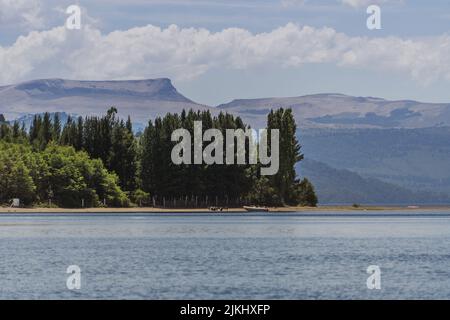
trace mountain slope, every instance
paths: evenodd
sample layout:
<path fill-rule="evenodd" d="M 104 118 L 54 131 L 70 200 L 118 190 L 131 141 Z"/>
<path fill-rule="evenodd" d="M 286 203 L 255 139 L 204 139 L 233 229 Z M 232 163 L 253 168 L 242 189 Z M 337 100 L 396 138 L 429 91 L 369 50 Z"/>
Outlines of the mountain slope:
<path fill-rule="evenodd" d="M 321 204 L 351 204 L 355 203 L 362 204 L 406 204 L 410 205 L 417 204 L 448 204 L 450 201 L 450 197 L 430 192 L 414 192 L 394 184 L 384 182 L 374 178 L 365 178 L 353 172 L 343 169 L 339 170 L 317 161 L 306 159 L 297 166 L 298 171 L 302 177 L 307 177 L 314 185 Z"/>
<path fill-rule="evenodd" d="M 308 158 L 325 163 L 333 168 L 350 170 L 366 177 L 370 177 L 405 187 L 412 190 L 425 190 L 450 193 L 450 127 L 438 127 L 436 128 L 410 129 L 343 129 L 339 130 L 331 129 L 317 129 L 301 130 L 299 138 L 303 146 L 302 150 Z"/>
<path fill-rule="evenodd" d="M 119 110 L 119 115 L 125 117 L 130 114 L 135 121 L 145 122 L 150 118 L 170 112 L 180 112 L 183 108 L 202 109 L 208 109 L 209 107 L 198 104 L 186 98 L 178 92 L 169 79 L 140 80 L 126 81 L 79 81 L 55 79 L 29 81 L 16 85 L 0 87 L 0 113 L 4 113 L 8 119 L 13 119 L 26 114 L 49 112 L 64 112 L 69 114 L 90 115 L 103 115 L 110 106 L 117 106 Z"/>
<path fill-rule="evenodd" d="M 299 127 L 306 128 L 418 128 L 450 125 L 450 104 L 424 103 L 410 100 L 390 101 L 378 98 L 366 97 L 355 97 L 339 94 L 317 94 L 297 97 L 282 98 L 248 99 L 235 100 L 226 104 L 219 105 L 218 108 L 239 115 L 253 124 L 262 125 L 267 114 L 272 108 L 292 108 Z"/>

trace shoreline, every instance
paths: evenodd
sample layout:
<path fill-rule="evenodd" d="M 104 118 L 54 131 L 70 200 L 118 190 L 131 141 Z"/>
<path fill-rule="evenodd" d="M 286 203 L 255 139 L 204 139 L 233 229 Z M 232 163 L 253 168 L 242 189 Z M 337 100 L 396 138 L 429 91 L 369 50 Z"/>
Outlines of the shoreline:
<path fill-rule="evenodd" d="M 106 213 L 110 214 L 141 213 L 153 213 L 158 214 L 169 213 L 202 213 L 209 214 L 214 213 L 218 214 L 237 213 L 246 213 L 247 211 L 242 208 L 230 208 L 221 212 L 215 211 L 205 208 L 199 208 L 195 209 L 191 208 L 180 208 L 176 209 L 166 208 L 141 207 L 127 208 L 85 208 L 81 209 L 53 208 L 20 208 L 0 207 L 0 214 L 15 213 L 21 213 L 25 214 L 30 213 L 45 213 L 47 214 L 52 213 L 56 214 L 67 213 Z M 347 212 L 385 211 L 427 211 L 431 210 L 440 211 L 450 211 L 450 206 L 425 206 L 421 207 L 395 206 L 375 206 L 362 206 L 356 208 L 352 206 L 330 206 L 308 207 L 273 207 L 269 208 L 269 213 L 308 212 L 328 212 L 332 211 Z"/>

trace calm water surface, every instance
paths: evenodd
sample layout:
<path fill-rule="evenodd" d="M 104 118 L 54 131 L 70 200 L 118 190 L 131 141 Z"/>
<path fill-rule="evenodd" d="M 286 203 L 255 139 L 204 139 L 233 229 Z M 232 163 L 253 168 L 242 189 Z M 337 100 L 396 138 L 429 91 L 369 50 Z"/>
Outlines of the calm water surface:
<path fill-rule="evenodd" d="M 0 214 L 0 299 L 9 299 L 197 299 L 389 299 L 450 299 L 450 212 L 417 211 L 352 214 L 343 217 L 342 213 L 266 215 L 221 215 L 187 214 L 152 215 L 148 214 L 102 214 L 76 215 L 64 214 L 14 215 Z M 82 286 L 80 291 L 69 291 L 66 286 L 66 270 L 69 265 L 79 265 L 82 271 Z M 366 284 L 368 265 L 378 265 L 381 269 L 381 290 L 368 290 Z"/>

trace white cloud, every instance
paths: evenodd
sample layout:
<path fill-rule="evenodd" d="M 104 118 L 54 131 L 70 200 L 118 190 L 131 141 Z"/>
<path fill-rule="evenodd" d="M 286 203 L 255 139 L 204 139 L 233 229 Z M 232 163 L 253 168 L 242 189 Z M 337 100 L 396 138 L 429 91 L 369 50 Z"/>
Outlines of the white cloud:
<path fill-rule="evenodd" d="M 44 21 L 41 15 L 41 10 L 42 10 L 40 2 L 37 0 L 0 0 L 0 24 L 4 25 L 12 23 L 17 24 L 17 23 L 23 27 L 30 28 L 40 28 L 44 26 Z"/>
<path fill-rule="evenodd" d="M 355 8 L 366 7 L 370 5 L 376 4 L 380 5 L 383 4 L 398 4 L 403 2 L 405 0 L 340 0 L 344 5 L 348 5 Z"/>
<path fill-rule="evenodd" d="M 375 5 L 390 4 L 400 4 L 404 2 L 406 0 L 335 0 L 335 1 L 344 5 L 350 6 L 354 8 L 368 7 L 370 5 L 377 4 Z M 281 4 L 286 7 L 293 6 L 302 6 L 308 3 L 313 3 L 313 1 L 303 0 L 281 0 Z"/>
<path fill-rule="evenodd" d="M 419 39 L 403 39 L 398 37 L 378 38 L 352 37 L 329 28 L 300 27 L 291 23 L 267 33 L 254 34 L 244 29 L 233 28 L 214 33 L 204 29 L 189 28 L 183 29 L 173 25 L 164 29 L 152 25 L 121 31 L 117 31 L 104 35 L 96 29 L 86 26 L 81 30 L 73 31 L 60 27 L 19 37 L 15 43 L 8 47 L 0 47 L 0 64 L 2 68 L 0 75 L 0 84 L 6 84 L 36 78 L 56 77 L 78 79 L 127 79 L 165 77 L 184 80 L 194 78 L 212 69 L 248 69 L 269 66 L 281 68 L 300 68 L 304 65 L 325 63 L 354 68 L 403 72 L 422 82 L 428 83 L 437 79 L 450 79 L 450 36 L 446 35 Z"/>

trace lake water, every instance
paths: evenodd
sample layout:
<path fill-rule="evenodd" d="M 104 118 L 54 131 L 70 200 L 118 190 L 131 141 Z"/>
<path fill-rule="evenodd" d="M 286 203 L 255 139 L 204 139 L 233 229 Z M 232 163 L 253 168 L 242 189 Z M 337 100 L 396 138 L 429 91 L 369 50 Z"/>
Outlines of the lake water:
<path fill-rule="evenodd" d="M 82 215 L 60 214 L 18 215 L 0 214 L 0 299 L 262 299 L 450 299 L 450 212 L 417 211 L 385 212 L 375 214 L 361 213 L 344 216 L 340 213 L 312 214 L 236 214 L 230 215 L 174 214 L 159 215 L 151 214 L 96 214 Z M 66 270 L 69 265 L 78 265 L 81 269 L 81 290 L 71 291 L 66 288 Z M 368 275 L 366 271 L 369 265 L 378 265 L 381 270 L 381 290 L 368 290 L 366 283 Z"/>

